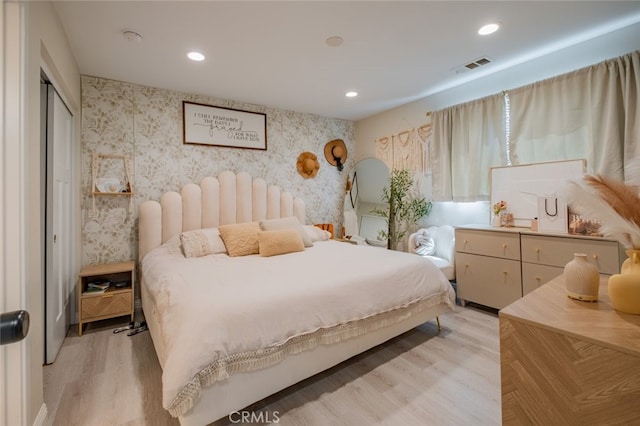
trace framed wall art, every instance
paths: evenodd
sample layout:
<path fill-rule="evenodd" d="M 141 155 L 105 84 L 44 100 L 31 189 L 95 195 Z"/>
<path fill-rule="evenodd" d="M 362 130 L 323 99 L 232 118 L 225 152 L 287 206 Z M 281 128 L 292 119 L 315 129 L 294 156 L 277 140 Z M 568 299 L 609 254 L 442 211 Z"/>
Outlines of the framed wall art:
<path fill-rule="evenodd" d="M 213 106 L 183 101 L 183 138 L 184 144 L 193 144 L 263 150 L 267 150 L 266 119 L 267 114 Z"/>

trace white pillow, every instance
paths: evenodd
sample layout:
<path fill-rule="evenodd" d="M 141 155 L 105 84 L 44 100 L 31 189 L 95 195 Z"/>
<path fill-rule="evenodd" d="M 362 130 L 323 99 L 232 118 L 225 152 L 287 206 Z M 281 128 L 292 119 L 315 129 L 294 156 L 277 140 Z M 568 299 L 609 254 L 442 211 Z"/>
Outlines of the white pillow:
<path fill-rule="evenodd" d="M 184 256 L 188 258 L 195 257 L 199 257 L 212 254 L 226 253 L 226 248 L 219 234 L 218 228 L 207 228 L 197 230 L 187 231 L 180 234 L 180 240 Z"/>
<path fill-rule="evenodd" d="M 311 240 L 312 242 L 329 240 L 331 237 L 331 233 L 318 227 L 314 225 L 303 225 L 304 230 Z"/>
<path fill-rule="evenodd" d="M 264 220 L 259 222 L 261 230 L 266 231 L 289 229 L 294 229 L 298 231 L 303 241 L 305 247 L 309 247 L 313 246 L 313 242 L 309 236 L 304 230 L 300 222 L 296 216 L 292 216 L 290 217 L 282 218 L 278 219 Z"/>
<path fill-rule="evenodd" d="M 434 254 L 436 249 L 434 240 L 429 236 L 417 236 L 415 242 L 415 253 L 421 256 L 429 256 Z"/>

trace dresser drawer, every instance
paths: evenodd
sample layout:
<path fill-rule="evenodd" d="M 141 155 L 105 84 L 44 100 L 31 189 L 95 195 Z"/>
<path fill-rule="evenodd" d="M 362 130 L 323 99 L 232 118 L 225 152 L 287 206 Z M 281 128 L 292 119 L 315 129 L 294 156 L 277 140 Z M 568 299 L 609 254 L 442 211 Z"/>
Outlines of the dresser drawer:
<path fill-rule="evenodd" d="M 455 241 L 456 251 L 461 252 L 516 260 L 520 260 L 520 237 L 519 233 L 504 232 L 498 231 L 481 231 L 465 229 L 456 229 L 456 236 Z"/>
<path fill-rule="evenodd" d="M 123 315 L 130 315 L 132 311 L 132 302 L 133 298 L 131 290 L 117 293 L 112 292 L 108 292 L 104 294 L 82 298 L 81 305 L 81 321 L 85 321 L 90 319 L 94 319 L 112 317 Z"/>
<path fill-rule="evenodd" d="M 459 298 L 465 300 L 500 309 L 506 306 L 522 297 L 521 272 L 520 261 L 512 260 L 462 253 L 456 253 L 456 279 Z"/>
<path fill-rule="evenodd" d="M 522 278 L 523 296 L 524 296 L 550 281 L 554 278 L 563 274 L 564 268 L 559 267 L 528 263 L 522 263 Z"/>
<path fill-rule="evenodd" d="M 591 263 L 595 265 L 601 274 L 619 274 L 621 262 L 619 244 L 614 241 L 564 237 L 521 235 L 522 261 L 527 262 L 559 267 L 563 268 L 574 257 L 574 253 L 585 253 Z"/>

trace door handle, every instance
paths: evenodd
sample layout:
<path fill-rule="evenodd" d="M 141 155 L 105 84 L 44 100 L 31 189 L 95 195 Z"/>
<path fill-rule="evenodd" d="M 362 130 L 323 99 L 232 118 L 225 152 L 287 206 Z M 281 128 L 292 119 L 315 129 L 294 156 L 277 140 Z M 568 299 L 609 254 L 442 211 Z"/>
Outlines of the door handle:
<path fill-rule="evenodd" d="M 18 342 L 25 338 L 28 333 L 29 327 L 29 313 L 24 310 L 20 310 L 1 314 L 0 315 L 0 345 L 3 345 Z"/>

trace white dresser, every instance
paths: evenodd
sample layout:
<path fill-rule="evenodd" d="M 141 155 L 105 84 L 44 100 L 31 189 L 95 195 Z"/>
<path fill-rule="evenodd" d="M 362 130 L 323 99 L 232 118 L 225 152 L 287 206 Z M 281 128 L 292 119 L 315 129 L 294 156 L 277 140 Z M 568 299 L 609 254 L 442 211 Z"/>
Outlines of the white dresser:
<path fill-rule="evenodd" d="M 574 253 L 585 253 L 602 274 L 608 275 L 619 273 L 621 263 L 626 257 L 622 248 L 617 241 L 596 237 L 589 237 L 560 234 L 545 234 L 531 231 L 527 228 L 494 228 L 486 226 L 470 225 L 456 228 L 456 279 L 459 298 L 463 304 L 468 301 L 498 309 L 503 308 L 561 274 L 566 263 L 572 259 Z"/>

